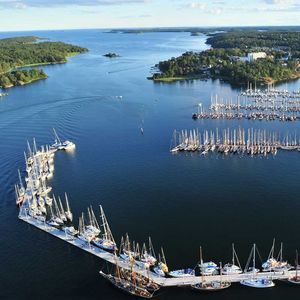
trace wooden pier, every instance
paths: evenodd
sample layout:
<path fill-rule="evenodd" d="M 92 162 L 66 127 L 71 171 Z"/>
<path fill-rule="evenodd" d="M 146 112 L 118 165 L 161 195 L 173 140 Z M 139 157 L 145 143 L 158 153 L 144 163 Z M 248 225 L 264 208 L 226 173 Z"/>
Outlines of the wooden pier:
<path fill-rule="evenodd" d="M 19 219 L 70 244 L 79 248 L 99 258 L 112 264 L 118 264 L 118 266 L 128 270 L 132 268 L 131 264 L 126 262 L 112 253 L 102 250 L 101 249 L 72 236 L 66 235 L 64 231 L 60 230 L 39 221 L 27 215 L 22 215 L 20 212 Z M 170 278 L 160 277 L 153 272 L 135 265 L 134 266 L 134 271 L 142 275 L 151 278 L 156 283 L 164 287 L 170 287 L 174 286 L 181 287 L 193 285 L 204 281 L 207 283 L 220 280 L 235 283 L 239 282 L 243 280 L 253 278 L 253 273 L 246 273 L 231 275 L 222 275 L 200 276 L 193 276 L 181 278 Z M 256 278 L 267 278 L 273 280 L 286 280 L 296 275 L 296 270 L 289 270 L 291 271 L 277 272 L 260 272 L 256 274 Z"/>

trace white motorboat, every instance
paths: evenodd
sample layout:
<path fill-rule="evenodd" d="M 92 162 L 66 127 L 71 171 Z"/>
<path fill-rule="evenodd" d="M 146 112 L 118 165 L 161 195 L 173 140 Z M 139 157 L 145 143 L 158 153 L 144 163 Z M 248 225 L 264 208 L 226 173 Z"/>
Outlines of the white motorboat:
<path fill-rule="evenodd" d="M 61 149 L 67 151 L 71 151 L 75 149 L 76 147 L 75 143 L 74 143 L 70 141 L 66 140 L 66 141 L 62 143 Z"/>
<path fill-rule="evenodd" d="M 51 219 L 45 222 L 49 225 L 54 227 L 58 227 L 62 224 L 57 223 L 55 219 L 51 218 L 53 219 Z"/>
<path fill-rule="evenodd" d="M 203 262 L 199 264 L 200 271 L 202 275 L 216 275 L 218 272 L 218 267 L 214 262 L 210 261 L 208 262 Z"/>
<path fill-rule="evenodd" d="M 190 277 L 194 277 L 195 275 L 195 270 L 190 268 L 185 268 L 187 269 L 182 269 L 171 271 L 167 274 L 173 277 L 179 278 Z"/>
<path fill-rule="evenodd" d="M 92 241 L 93 244 L 102 249 L 108 251 L 112 252 L 117 250 L 115 243 L 109 240 L 105 240 L 100 238 L 95 237 Z"/>
<path fill-rule="evenodd" d="M 78 231 L 73 227 L 75 226 L 71 226 L 67 227 L 64 227 L 64 230 L 67 235 L 69 235 L 74 236 L 78 234 Z"/>
<path fill-rule="evenodd" d="M 265 278 L 249 278 L 251 279 L 247 279 L 240 281 L 241 284 L 247 286 L 257 288 L 267 288 L 274 287 L 275 285 L 275 284 L 271 279 Z"/>
<path fill-rule="evenodd" d="M 241 274 L 242 273 L 242 269 L 238 266 L 233 264 L 225 264 L 222 270 L 222 274 L 227 275 Z"/>

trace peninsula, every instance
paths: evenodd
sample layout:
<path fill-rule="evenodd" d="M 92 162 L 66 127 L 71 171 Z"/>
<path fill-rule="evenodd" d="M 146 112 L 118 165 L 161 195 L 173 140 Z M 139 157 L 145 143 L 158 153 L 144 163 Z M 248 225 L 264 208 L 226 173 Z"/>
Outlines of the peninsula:
<path fill-rule="evenodd" d="M 172 58 L 166 61 L 159 62 L 156 66 L 159 72 L 155 73 L 150 79 L 157 81 L 170 81 L 201 78 L 219 78 L 237 85 L 247 85 L 249 82 L 261 84 L 275 83 L 275 82 L 295 79 L 300 77 L 300 32 L 248 31 L 238 31 L 236 32 L 230 32 L 211 34 L 207 41 L 213 48 L 202 52 L 187 52 L 176 58 Z"/>
<path fill-rule="evenodd" d="M 69 56 L 70 57 L 88 51 L 88 49 L 73 45 L 60 42 L 52 42 L 33 36 L 24 36 L 19 37 L 0 39 L 0 88 L 7 88 L 19 85 L 29 84 L 34 81 L 47 78 L 47 74 L 43 70 L 29 67 L 50 64 L 66 63 Z M 20 69 L 25 67 L 27 69 Z"/>

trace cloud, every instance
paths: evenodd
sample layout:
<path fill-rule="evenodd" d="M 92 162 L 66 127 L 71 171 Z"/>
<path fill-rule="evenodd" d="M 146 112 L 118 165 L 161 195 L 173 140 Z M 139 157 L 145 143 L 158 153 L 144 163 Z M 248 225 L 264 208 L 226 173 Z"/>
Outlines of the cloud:
<path fill-rule="evenodd" d="M 212 5 L 207 5 L 206 3 L 198 2 L 192 2 L 186 5 L 185 4 L 185 8 L 201 10 L 202 12 L 215 15 L 219 15 L 225 10 L 221 7 L 213 5 L 215 4 L 222 4 L 225 2 L 221 1 L 214 1 L 211 3 Z"/>
<path fill-rule="evenodd" d="M 264 2 L 268 4 L 279 5 L 289 5 L 294 4 L 294 0 L 264 0 Z"/>
<path fill-rule="evenodd" d="M 202 10 L 206 9 L 207 5 L 206 3 L 194 2 L 191 3 L 186 6 L 193 9 L 198 9 Z"/>
<path fill-rule="evenodd" d="M 134 4 L 141 4 L 150 2 L 152 0 L 0 0 L 0 7 L 7 8 L 15 8 L 38 7 L 45 7 L 66 6 L 111 6 L 115 5 Z"/>

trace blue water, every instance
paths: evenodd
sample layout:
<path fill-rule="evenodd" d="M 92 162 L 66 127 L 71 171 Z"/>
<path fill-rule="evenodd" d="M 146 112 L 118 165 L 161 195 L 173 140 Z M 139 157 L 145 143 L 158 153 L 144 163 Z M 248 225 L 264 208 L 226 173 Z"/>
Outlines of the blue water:
<path fill-rule="evenodd" d="M 117 241 L 127 232 L 136 241 L 142 242 L 151 236 L 157 251 L 163 246 L 170 269 L 196 265 L 199 249 L 202 244 L 205 259 L 227 262 L 231 257 L 231 243 L 235 242 L 240 261 L 245 264 L 253 242 L 257 243 L 261 256 L 266 257 L 273 238 L 284 242 L 285 257 L 293 262 L 295 249 L 300 247 L 298 229 L 300 225 L 299 212 L 299 153 L 278 153 L 277 157 L 259 158 L 211 155 L 205 158 L 196 154 L 170 155 L 169 150 L 173 129 L 207 129 L 233 127 L 251 127 L 294 132 L 299 130 L 298 123 L 204 120 L 194 122 L 191 117 L 198 102 L 209 103 L 211 94 L 235 97 L 239 90 L 218 81 L 190 81 L 167 84 L 155 83 L 146 79 L 155 63 L 190 50 L 199 51 L 207 48 L 204 36 L 193 37 L 185 33 L 111 34 L 98 30 L 76 30 L 72 31 L 49 31 L 13 33 L 0 33 L 0 38 L 19 35 L 33 35 L 80 45 L 90 49 L 88 53 L 71 58 L 67 64 L 42 67 L 50 78 L 26 86 L 9 89 L 9 96 L 0 100 L 0 224 L 1 228 L 0 259 L 1 263 L 0 282 L 0 299 L 123 299 L 130 298 L 114 289 L 97 274 L 105 266 L 103 262 L 18 220 L 13 188 L 17 178 L 17 168 L 24 172 L 23 152 L 28 139 L 36 138 L 38 145 L 52 142 L 52 126 L 63 136 L 75 142 L 77 147 L 74 154 L 58 153 L 55 159 L 55 173 L 51 184 L 56 194 L 68 193 L 72 209 L 77 217 L 91 203 L 96 211 L 99 204 L 103 205 Z M 207 295 L 200 295 L 187 289 L 174 288 L 164 290 L 159 294 L 158 299 L 195 299 L 201 297 L 216 299 L 264 299 L 268 297 L 275 299 L 298 297 L 299 288 L 278 282 L 275 288 L 268 290 L 256 290 L 234 285 L 228 291 Z M 281 85 L 291 90 L 300 89 L 300 80 Z M 117 52 L 121 58 L 109 59 L 101 55 L 108 52 Z M 144 136 L 140 132 L 141 125 L 144 129 Z"/>

